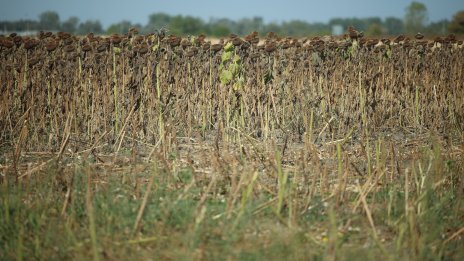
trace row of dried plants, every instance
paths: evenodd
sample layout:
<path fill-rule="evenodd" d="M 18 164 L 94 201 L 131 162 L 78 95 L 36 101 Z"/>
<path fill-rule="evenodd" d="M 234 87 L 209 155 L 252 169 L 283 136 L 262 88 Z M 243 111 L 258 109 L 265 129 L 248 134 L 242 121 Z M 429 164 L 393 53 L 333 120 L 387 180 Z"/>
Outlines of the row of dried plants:
<path fill-rule="evenodd" d="M 243 39 L 233 34 L 213 45 L 202 36 L 183 38 L 161 32 L 149 35 L 138 35 L 135 29 L 123 35 L 77 37 L 63 32 L 55 34 L 42 32 L 36 37 L 6 36 L 0 37 L 0 60 L 1 104 L 0 109 L 1 141 L 7 143 L 18 139 L 21 128 L 27 126 L 27 149 L 47 148 L 58 151 L 69 130 L 71 142 L 77 147 L 93 143 L 101 137 L 118 148 L 136 141 L 165 145 L 169 149 L 179 137 L 200 137 L 216 142 L 218 147 L 238 144 L 247 137 L 264 140 L 288 138 L 292 141 L 306 141 L 331 140 L 343 138 L 350 132 L 356 137 L 379 131 L 413 128 L 417 130 L 431 130 L 450 136 L 464 127 L 464 54 L 463 43 L 454 36 L 425 40 L 419 34 L 414 40 L 402 35 L 392 39 L 366 39 L 351 27 L 345 37 L 286 38 L 270 33 L 262 40 L 254 32 Z"/>

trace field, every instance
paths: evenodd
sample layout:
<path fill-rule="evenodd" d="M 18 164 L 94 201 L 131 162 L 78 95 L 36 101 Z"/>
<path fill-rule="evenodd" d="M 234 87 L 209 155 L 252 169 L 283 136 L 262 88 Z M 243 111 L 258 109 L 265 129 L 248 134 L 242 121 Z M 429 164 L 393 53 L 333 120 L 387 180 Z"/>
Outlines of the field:
<path fill-rule="evenodd" d="M 344 37 L 286 38 L 271 33 L 260 38 L 254 33 L 243 38 L 233 35 L 211 44 L 202 36 L 183 38 L 163 33 L 140 35 L 133 29 L 125 35 L 97 36 L 74 36 L 67 33 L 42 33 L 36 37 L 0 36 L 0 260 L 40 259 L 149 260 L 253 260 L 258 259 L 327 260 L 462 260 L 464 256 L 464 44 L 453 35 L 424 40 L 421 35 L 368 40 L 352 27 Z"/>

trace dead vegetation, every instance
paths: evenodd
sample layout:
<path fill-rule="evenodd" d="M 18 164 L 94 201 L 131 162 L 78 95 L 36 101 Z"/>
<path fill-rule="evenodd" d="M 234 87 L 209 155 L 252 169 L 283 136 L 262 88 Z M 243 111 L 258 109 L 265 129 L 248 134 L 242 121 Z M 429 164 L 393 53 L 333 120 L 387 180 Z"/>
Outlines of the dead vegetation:
<path fill-rule="evenodd" d="M 307 39 L 284 38 L 271 33 L 262 39 L 254 32 L 243 38 L 233 35 L 216 43 L 207 42 L 204 36 L 184 38 L 165 34 L 139 35 L 133 29 L 124 35 L 78 37 L 65 33 L 42 33 L 37 37 L 4 36 L 0 38 L 0 127 L 0 169 L 3 195 L 11 195 L 11 200 L 40 193 L 40 180 L 51 181 L 53 193 L 48 198 L 60 212 L 52 217 L 85 228 L 84 235 L 75 228 L 65 228 L 70 238 L 91 238 L 71 249 L 56 251 L 59 257 L 89 257 L 123 258 L 122 249 L 140 257 L 158 248 L 160 258 L 176 258 L 164 246 L 169 245 L 184 255 L 198 259 L 213 259 L 222 253 L 231 258 L 242 258 L 237 253 L 253 252 L 256 257 L 267 257 L 266 252 L 274 246 L 301 249 L 312 247 L 311 253 L 293 251 L 293 257 L 323 256 L 332 258 L 359 253 L 397 258 L 422 259 L 431 253 L 440 258 L 463 256 L 458 246 L 462 240 L 463 189 L 462 132 L 464 125 L 464 44 L 454 36 L 425 40 L 420 35 L 412 39 L 402 35 L 392 39 L 366 39 L 352 27 L 344 38 L 318 37 Z M 108 235 L 97 227 L 119 216 L 117 209 L 103 204 L 112 194 L 115 205 L 124 203 L 131 206 L 123 232 L 118 225 L 107 227 Z M 35 236 L 7 227 L 2 230 L 32 246 Z M 5 244 L 4 258 L 31 252 Z M 41 219 L 39 213 L 13 212 L 12 216 Z M 39 203 L 32 199 L 16 202 L 18 208 L 26 208 Z M 124 247 L 143 243 L 142 252 L 136 253 Z M 115 249 L 110 234 L 117 234 L 122 241 Z M 429 225 L 442 217 L 450 220 L 434 227 Z M 365 252 L 365 244 L 377 247 L 371 252 Z M 4 199 L 2 206 L 6 211 L 12 205 Z M 120 196 L 134 201 L 120 203 Z M 2 210 L 4 220 L 13 218 Z M 292 255 L 282 250 L 277 256 Z M 15 190 L 25 187 L 26 195 Z M 79 251 L 83 243 L 89 251 Z"/>

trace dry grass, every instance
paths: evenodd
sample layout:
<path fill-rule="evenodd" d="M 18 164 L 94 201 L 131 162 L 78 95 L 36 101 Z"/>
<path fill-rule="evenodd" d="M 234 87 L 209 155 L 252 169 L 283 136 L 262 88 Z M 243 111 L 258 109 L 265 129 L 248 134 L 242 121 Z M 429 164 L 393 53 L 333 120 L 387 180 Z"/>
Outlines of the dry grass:
<path fill-rule="evenodd" d="M 80 38 L 64 33 L 14 41 L 8 37 L 0 37 L 0 127 L 0 171 L 1 175 L 0 260 L 27 257 L 47 257 L 83 259 L 121 259 L 134 258 L 192 259 L 321 258 L 338 259 L 386 257 L 392 259 L 459 258 L 464 256 L 461 248 L 463 221 L 463 160 L 464 53 L 463 44 L 452 36 L 428 41 L 399 37 L 391 41 L 359 38 L 354 32 L 351 38 L 333 39 L 329 37 L 302 39 L 283 38 L 273 34 L 259 40 L 254 33 L 242 39 L 235 36 L 211 44 L 202 37 L 183 39 L 173 36 L 131 34 Z"/>

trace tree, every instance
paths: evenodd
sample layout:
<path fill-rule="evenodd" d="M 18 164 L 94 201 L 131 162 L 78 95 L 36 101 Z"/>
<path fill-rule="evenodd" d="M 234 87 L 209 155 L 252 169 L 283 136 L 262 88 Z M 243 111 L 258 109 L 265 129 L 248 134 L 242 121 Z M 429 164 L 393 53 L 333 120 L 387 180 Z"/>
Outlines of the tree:
<path fill-rule="evenodd" d="M 377 24 L 378 26 L 382 27 L 382 19 L 378 17 L 368 17 L 363 19 L 365 25 L 364 25 L 366 29 L 365 28 L 366 32 L 373 24 Z"/>
<path fill-rule="evenodd" d="M 264 22 L 263 23 L 263 18 L 259 17 L 253 17 L 252 19 L 248 18 L 243 18 L 236 22 L 236 27 L 234 31 L 234 33 L 241 35 L 245 35 L 253 31 L 262 31 Z"/>
<path fill-rule="evenodd" d="M 223 18 L 219 19 L 215 18 L 210 18 L 209 23 L 208 21 L 208 26 L 210 29 L 210 31 L 214 31 L 216 30 L 221 36 L 225 36 L 231 33 L 232 32 L 236 33 L 237 24 L 238 23 L 234 21 L 227 18 Z M 226 35 L 226 31 L 228 32 Z"/>
<path fill-rule="evenodd" d="M 443 35 L 447 34 L 448 30 L 449 23 L 451 23 L 447 20 L 445 19 L 437 22 L 433 22 L 428 25 L 425 30 L 428 34 L 435 35 Z"/>
<path fill-rule="evenodd" d="M 47 11 L 45 12 L 44 12 L 39 15 L 39 19 L 40 29 L 44 30 L 48 30 L 55 31 L 60 30 L 60 19 L 58 13 L 57 13 L 53 11 Z"/>
<path fill-rule="evenodd" d="M 227 26 L 219 24 L 218 24 L 211 26 L 210 32 L 212 36 L 219 37 L 224 37 L 230 34 L 230 30 Z"/>
<path fill-rule="evenodd" d="M 169 30 L 174 34 L 181 34 L 198 35 L 199 33 L 203 33 L 205 32 L 205 28 L 201 19 L 190 16 L 186 16 L 184 17 L 180 15 L 173 17 L 170 21 L 169 26 Z"/>
<path fill-rule="evenodd" d="M 281 32 L 286 35 L 297 36 L 304 36 L 310 34 L 310 27 L 308 23 L 304 21 L 298 20 L 293 20 L 291 21 L 282 23 L 281 28 Z"/>
<path fill-rule="evenodd" d="M 274 22 L 272 22 L 270 23 L 265 26 L 265 30 L 264 31 L 265 33 L 272 32 L 279 34 L 281 33 L 281 26 L 278 24 Z"/>
<path fill-rule="evenodd" d="M 395 17 L 387 17 L 385 20 L 384 25 L 386 30 L 388 34 L 393 35 L 397 35 L 403 33 L 403 22 L 402 20 Z"/>
<path fill-rule="evenodd" d="M 17 21 L 0 21 L 0 30 L 4 30 L 6 32 L 17 32 L 26 31 L 39 30 L 39 25 L 38 21 L 30 20 L 19 20 Z"/>
<path fill-rule="evenodd" d="M 90 20 L 84 21 L 86 22 L 80 24 L 77 31 L 79 35 L 80 34 L 83 35 L 92 32 L 98 34 L 104 33 L 103 32 L 103 31 L 101 23 L 97 20 L 94 21 Z"/>
<path fill-rule="evenodd" d="M 61 30 L 65 31 L 66 32 L 73 33 L 76 31 L 79 24 L 79 18 L 73 16 L 68 19 L 69 20 L 64 21 L 61 25 Z"/>
<path fill-rule="evenodd" d="M 419 2 L 414 1 L 406 8 L 406 12 L 404 20 L 405 28 L 407 33 L 409 33 L 414 34 L 423 30 L 428 19 L 428 15 L 426 6 L 423 4 Z"/>
<path fill-rule="evenodd" d="M 453 17 L 452 21 L 449 23 L 448 28 L 449 32 L 457 34 L 464 34 L 464 10 L 456 13 Z"/>
<path fill-rule="evenodd" d="M 170 15 L 163 13 L 154 13 L 150 15 L 149 14 L 148 24 L 144 27 L 143 32 L 146 33 L 151 33 L 164 27 L 167 27 L 171 21 L 172 17 Z"/>
<path fill-rule="evenodd" d="M 121 21 L 121 22 L 113 24 L 111 24 L 108 28 L 106 32 L 108 34 L 115 34 L 113 33 L 122 34 L 127 33 L 131 27 L 135 27 L 128 21 Z"/>
<path fill-rule="evenodd" d="M 379 36 L 383 35 L 383 30 L 382 26 L 378 23 L 374 23 L 370 25 L 366 31 L 366 35 L 371 36 Z"/>

